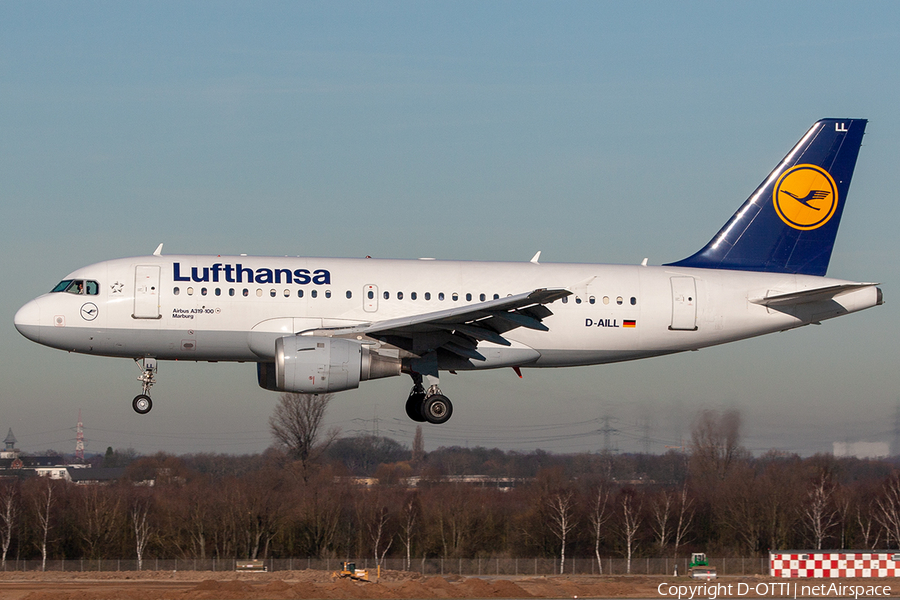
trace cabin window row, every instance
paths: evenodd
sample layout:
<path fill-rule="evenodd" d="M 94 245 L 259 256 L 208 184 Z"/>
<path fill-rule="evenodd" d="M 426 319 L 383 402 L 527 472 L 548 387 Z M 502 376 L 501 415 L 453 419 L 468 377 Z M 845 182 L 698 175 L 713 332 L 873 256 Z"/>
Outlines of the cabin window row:
<path fill-rule="evenodd" d="M 618 305 L 623 305 L 626 301 L 621 295 L 613 299 L 609 296 L 603 296 L 600 300 L 605 306 L 614 302 Z M 211 293 L 216 296 L 221 296 L 224 291 L 220 288 L 211 289 L 203 287 L 199 289 L 200 296 L 206 296 Z M 592 305 L 597 303 L 597 298 L 593 295 L 584 300 L 579 296 L 574 296 L 574 303 L 579 304 L 586 302 Z M 319 298 L 319 290 L 313 289 L 308 291 L 310 298 Z M 432 292 L 425 292 L 421 295 L 425 301 L 432 301 Z M 273 288 L 268 291 L 268 295 L 273 298 L 278 297 L 279 291 Z M 257 288 L 254 293 L 258 297 L 263 297 L 267 293 L 261 288 Z M 368 300 L 375 300 L 375 293 L 372 289 L 366 292 Z M 281 294 L 286 298 L 293 296 L 291 290 L 285 288 Z M 444 301 L 446 297 L 444 292 L 438 292 L 435 297 L 439 301 Z M 324 289 L 323 298 L 331 298 L 333 292 L 329 289 Z M 488 294 L 482 293 L 478 295 L 478 301 L 485 302 L 488 298 Z M 455 292 L 449 295 L 453 302 L 459 301 L 460 295 Z M 238 294 L 234 287 L 227 290 L 227 295 L 233 297 Z M 391 292 L 385 291 L 381 294 L 384 300 L 391 300 Z M 409 300 L 418 300 L 418 292 L 409 292 Z M 467 303 L 473 301 L 474 295 L 467 292 L 464 296 Z M 242 296 L 249 297 L 251 293 L 248 288 L 244 288 L 240 291 Z M 397 300 L 404 300 L 404 292 L 399 291 L 394 294 Z M 192 296 L 196 292 L 192 286 L 185 289 L 187 295 Z M 306 292 L 300 288 L 297 292 L 297 298 L 303 298 Z M 352 291 L 348 290 L 344 293 L 347 299 L 352 299 L 353 295 Z M 173 289 L 173 295 L 180 295 L 181 290 L 178 286 Z M 637 304 L 637 297 L 631 297 L 629 301 L 632 306 Z M 492 299 L 496 300 L 502 297 L 496 293 L 492 295 Z M 569 297 L 563 297 L 561 301 L 565 304 L 569 302 Z"/>
<path fill-rule="evenodd" d="M 607 305 L 611 304 L 614 301 L 616 305 L 622 305 L 625 303 L 625 299 L 621 296 L 617 296 L 614 300 L 609 296 L 603 296 L 601 300 L 602 304 Z M 597 298 L 594 296 L 590 296 L 586 299 L 587 303 L 592 305 L 597 303 Z M 574 302 L 577 304 L 581 304 L 585 301 L 579 296 L 574 296 Z M 637 297 L 630 297 L 629 303 L 633 306 L 637 304 Z M 564 304 L 569 302 L 569 297 L 565 297 L 561 299 Z"/>

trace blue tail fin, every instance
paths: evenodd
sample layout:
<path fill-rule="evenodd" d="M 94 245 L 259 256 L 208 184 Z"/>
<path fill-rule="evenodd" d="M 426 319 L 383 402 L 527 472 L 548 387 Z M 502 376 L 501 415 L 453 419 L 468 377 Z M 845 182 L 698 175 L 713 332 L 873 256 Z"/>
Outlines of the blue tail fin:
<path fill-rule="evenodd" d="M 805 274 L 823 276 L 827 269 L 867 121 L 859 119 L 824 119 L 815 123 L 711 241 L 697 253 L 670 266 L 694 267 Z"/>

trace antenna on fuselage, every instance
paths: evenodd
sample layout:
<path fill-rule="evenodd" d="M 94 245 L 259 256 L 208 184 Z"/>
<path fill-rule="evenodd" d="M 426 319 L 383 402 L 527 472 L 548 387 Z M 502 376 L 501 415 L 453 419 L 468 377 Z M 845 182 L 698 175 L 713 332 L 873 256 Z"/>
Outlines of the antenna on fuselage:
<path fill-rule="evenodd" d="M 154 256 L 161 256 L 162 249 L 163 247 L 163 243 L 160 243 L 159 245 L 153 253 Z"/>
<path fill-rule="evenodd" d="M 539 259 L 542 251 L 538 251 L 530 261 L 531 263 L 535 264 L 539 264 Z"/>

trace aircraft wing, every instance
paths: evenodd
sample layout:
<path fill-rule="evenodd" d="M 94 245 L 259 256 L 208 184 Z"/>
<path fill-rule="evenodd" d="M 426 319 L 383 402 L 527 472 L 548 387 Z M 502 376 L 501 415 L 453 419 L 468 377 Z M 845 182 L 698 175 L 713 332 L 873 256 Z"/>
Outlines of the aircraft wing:
<path fill-rule="evenodd" d="M 365 335 L 376 338 L 420 356 L 439 349 L 443 349 L 463 357 L 478 360 L 486 360 L 475 348 L 480 340 L 506 346 L 512 345 L 502 336 L 505 332 L 521 327 L 544 331 L 549 330 L 541 321 L 553 313 L 545 306 L 572 293 L 566 289 L 538 289 L 533 291 L 503 298 L 422 314 L 361 324 L 350 327 L 324 328 L 302 333 L 322 334 L 338 337 Z"/>
<path fill-rule="evenodd" d="M 751 303 L 772 307 L 777 307 L 790 306 L 814 302 L 826 301 L 834 298 L 842 294 L 872 286 L 879 285 L 874 283 L 846 283 L 792 292 L 767 296 L 763 298 L 750 299 Z"/>

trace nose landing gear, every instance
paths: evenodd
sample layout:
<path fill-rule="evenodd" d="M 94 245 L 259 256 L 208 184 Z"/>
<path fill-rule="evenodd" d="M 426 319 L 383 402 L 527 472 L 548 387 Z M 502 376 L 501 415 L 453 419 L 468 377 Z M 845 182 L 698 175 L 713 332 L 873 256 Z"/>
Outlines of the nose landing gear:
<path fill-rule="evenodd" d="M 149 395 L 150 388 L 155 384 L 155 374 L 157 370 L 157 363 L 155 358 L 134 359 L 136 363 L 141 370 L 141 375 L 137 378 L 142 384 L 142 393 L 136 396 L 133 400 L 132 405 L 134 410 L 139 414 L 147 414 L 152 408 L 152 401 Z"/>

